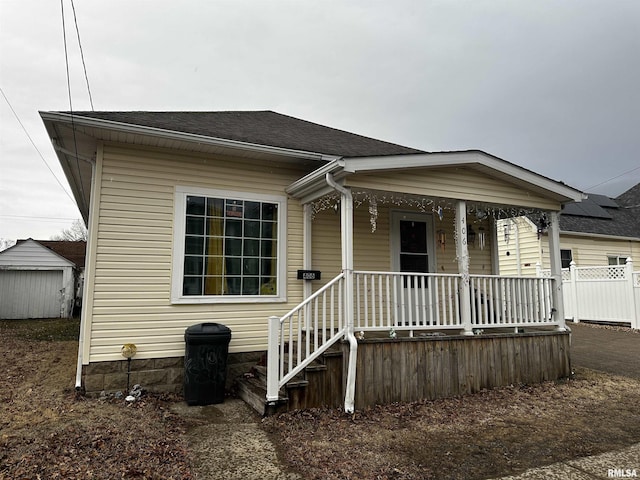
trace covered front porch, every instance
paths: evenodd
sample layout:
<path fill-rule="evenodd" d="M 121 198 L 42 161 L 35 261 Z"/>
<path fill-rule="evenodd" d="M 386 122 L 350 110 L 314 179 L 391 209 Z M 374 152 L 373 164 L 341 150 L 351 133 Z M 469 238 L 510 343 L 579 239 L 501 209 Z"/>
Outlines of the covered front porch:
<path fill-rule="evenodd" d="M 344 159 L 335 161 L 290 186 L 287 193 L 303 205 L 304 269 L 300 272 L 304 301 L 283 316 L 269 318 L 266 403 L 277 404 L 285 386 L 330 351 L 340 350 L 343 355 L 341 389 L 346 412 L 371 403 L 453 395 L 528 379 L 532 382 L 568 374 L 568 342 L 562 309 L 561 270 L 557 214 L 563 202 L 582 197 L 579 192 L 480 152 L 464 152 L 460 155 L 436 154 L 406 156 L 402 158 Z M 553 274 L 545 278 L 499 276 L 495 219 L 534 211 L 547 216 Z M 318 277 L 321 271 L 321 281 L 305 280 Z"/>

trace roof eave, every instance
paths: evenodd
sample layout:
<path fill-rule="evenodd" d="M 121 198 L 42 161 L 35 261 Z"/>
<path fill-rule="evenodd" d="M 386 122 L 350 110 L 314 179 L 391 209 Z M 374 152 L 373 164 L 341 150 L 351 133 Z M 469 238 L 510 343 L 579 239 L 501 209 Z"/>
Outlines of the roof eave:
<path fill-rule="evenodd" d="M 155 137 L 232 149 L 274 155 L 287 158 L 314 160 L 327 162 L 337 158 L 336 156 L 319 153 L 258 144 L 202 135 L 157 128 L 88 117 L 60 112 L 39 112 L 44 122 L 71 124 L 88 127 L 116 131 L 136 135 Z"/>
<path fill-rule="evenodd" d="M 344 169 L 344 160 L 337 157 L 336 159 L 303 177 L 285 188 L 285 192 L 298 200 L 303 204 L 313 201 L 333 191 L 333 188 L 328 185 L 326 181 L 326 174 L 333 175 L 335 180 L 340 181 L 346 176 Z"/>

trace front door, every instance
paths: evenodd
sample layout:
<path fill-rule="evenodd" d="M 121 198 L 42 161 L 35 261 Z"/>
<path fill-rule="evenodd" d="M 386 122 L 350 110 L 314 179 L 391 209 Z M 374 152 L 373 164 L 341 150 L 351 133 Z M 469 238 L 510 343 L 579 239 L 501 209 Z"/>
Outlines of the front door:
<path fill-rule="evenodd" d="M 433 219 L 431 215 L 427 214 L 400 212 L 392 212 L 392 267 L 395 272 L 410 273 L 429 273 L 435 271 L 433 228 Z M 404 275 L 398 279 L 396 305 L 395 311 L 397 316 L 396 323 L 403 326 L 425 324 L 429 322 L 427 305 L 431 302 L 426 278 L 418 276 Z"/>

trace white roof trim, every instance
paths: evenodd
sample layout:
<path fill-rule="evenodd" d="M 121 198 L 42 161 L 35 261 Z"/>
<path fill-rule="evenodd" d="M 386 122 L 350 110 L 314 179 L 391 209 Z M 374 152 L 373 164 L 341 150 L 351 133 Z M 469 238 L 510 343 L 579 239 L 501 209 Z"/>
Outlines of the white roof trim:
<path fill-rule="evenodd" d="M 371 171 L 393 170 L 426 167 L 446 167 L 478 164 L 515 178 L 569 199 L 568 201 L 580 201 L 586 196 L 580 191 L 494 156 L 480 151 L 455 151 L 451 152 L 436 152 L 432 153 L 400 155 L 377 157 L 362 157 L 345 159 L 345 171 L 352 173 Z"/>
<path fill-rule="evenodd" d="M 606 239 L 624 241 L 636 241 L 640 242 L 640 237 L 631 237 L 619 236 L 608 234 L 602 234 L 583 232 L 577 232 L 564 230 L 560 230 L 560 235 L 571 236 L 584 237 L 588 237 Z"/>
<path fill-rule="evenodd" d="M 71 124 L 73 119 L 73 125 L 83 126 L 108 130 L 113 130 L 130 134 L 162 138 L 240 150 L 257 152 L 301 159 L 306 159 L 324 161 L 331 161 L 338 157 L 318 153 L 257 144 L 195 134 L 180 132 L 157 128 L 88 117 L 57 112 L 40 112 L 41 119 L 46 122 Z"/>
<path fill-rule="evenodd" d="M 580 191 L 521 167 L 481 151 L 455 151 L 430 153 L 367 157 L 338 158 L 309 174 L 287 187 L 286 192 L 304 203 L 320 197 L 325 186 L 324 178 L 326 173 L 331 173 L 338 179 L 343 179 L 350 174 L 402 170 L 414 168 L 435 167 L 447 167 L 468 165 L 481 165 L 502 174 L 534 186 L 566 200 L 560 203 L 578 202 L 585 198 L 584 194 Z"/>

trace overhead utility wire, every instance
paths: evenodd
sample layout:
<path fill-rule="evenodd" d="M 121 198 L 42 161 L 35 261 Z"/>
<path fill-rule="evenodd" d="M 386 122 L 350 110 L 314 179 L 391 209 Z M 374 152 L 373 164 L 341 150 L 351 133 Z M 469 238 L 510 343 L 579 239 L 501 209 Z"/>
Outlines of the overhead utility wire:
<path fill-rule="evenodd" d="M 92 98 L 87 72 L 84 56 L 81 42 L 77 20 L 75 8 L 73 0 L 71 0 L 71 3 L 74 19 L 78 42 L 84 73 L 86 83 L 91 107 L 91 111 L 94 111 L 94 108 Z"/>
<path fill-rule="evenodd" d="M 80 161 L 78 156 L 78 152 L 75 123 L 74 121 L 70 82 L 70 78 L 68 56 L 66 33 L 64 9 L 64 0 L 60 0 L 61 8 L 62 24 L 63 34 L 63 38 L 65 58 L 67 85 L 69 104 L 70 113 L 75 155 L 79 178 L 79 184 L 82 194 L 83 201 L 86 197 L 80 171 Z"/>
<path fill-rule="evenodd" d="M 582 189 L 585 191 L 589 190 L 602 185 L 616 179 L 640 169 L 640 165 L 628 171 L 622 173 L 618 175 L 593 186 Z"/>
<path fill-rule="evenodd" d="M 18 116 L 1 87 L 0 88 L 0 92 L 8 105 L 14 116 L 26 135 L 32 145 L 36 151 L 47 168 L 65 193 L 71 200 L 74 205 L 75 201 L 64 186 L 60 181 L 53 171 L 36 145 Z"/>

